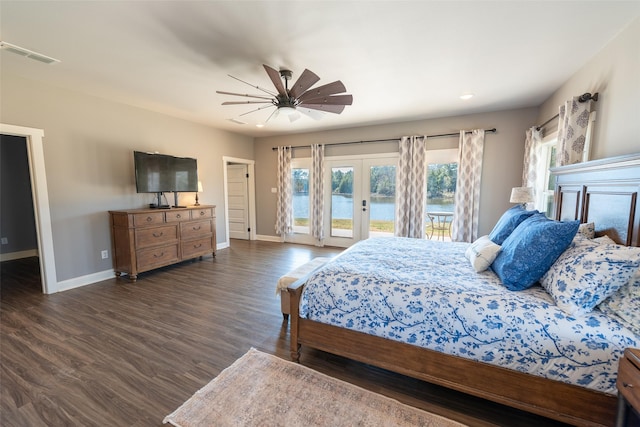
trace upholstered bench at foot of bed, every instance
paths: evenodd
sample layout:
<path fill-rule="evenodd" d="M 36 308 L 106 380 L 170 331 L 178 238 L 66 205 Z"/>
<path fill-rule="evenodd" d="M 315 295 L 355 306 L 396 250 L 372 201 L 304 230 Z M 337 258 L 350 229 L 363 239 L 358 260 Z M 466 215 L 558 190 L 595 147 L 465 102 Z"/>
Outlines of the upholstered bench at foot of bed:
<path fill-rule="evenodd" d="M 281 300 L 281 311 L 285 320 L 288 319 L 290 312 L 290 302 L 289 295 L 287 291 L 287 287 L 302 277 L 310 273 L 323 265 L 332 258 L 321 257 L 313 259 L 280 277 L 277 284 L 276 294 L 280 296 Z"/>

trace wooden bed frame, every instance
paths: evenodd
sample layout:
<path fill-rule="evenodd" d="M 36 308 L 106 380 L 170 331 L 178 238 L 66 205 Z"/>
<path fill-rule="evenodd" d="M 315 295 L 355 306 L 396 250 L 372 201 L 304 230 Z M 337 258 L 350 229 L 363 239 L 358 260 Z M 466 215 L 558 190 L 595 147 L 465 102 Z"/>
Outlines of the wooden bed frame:
<path fill-rule="evenodd" d="M 299 317 L 299 304 L 304 282 L 304 277 L 288 288 L 291 304 L 291 358 L 299 362 L 301 345 L 307 346 L 463 392 L 567 423 L 582 426 L 613 426 L 615 422 L 617 401 L 614 396 L 580 387 L 442 353 L 395 341 L 308 320 Z M 640 246 L 640 153 L 551 169 L 557 177 L 555 196 L 555 219 L 570 220 L 579 219 L 583 222 L 595 222 L 597 235 L 608 235 L 618 242 L 632 246 Z"/>

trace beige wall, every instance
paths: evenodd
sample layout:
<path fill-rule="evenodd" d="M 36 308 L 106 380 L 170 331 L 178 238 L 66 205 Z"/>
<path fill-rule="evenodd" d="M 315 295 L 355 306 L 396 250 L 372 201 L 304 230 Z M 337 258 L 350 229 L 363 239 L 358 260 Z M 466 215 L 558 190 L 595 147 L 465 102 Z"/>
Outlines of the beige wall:
<path fill-rule="evenodd" d="M 542 123 L 557 114 L 559 105 L 572 97 L 586 92 L 599 93 L 599 101 L 594 103 L 594 108 L 597 113 L 591 152 L 591 159 L 598 159 L 640 152 L 640 110 L 637 105 L 640 98 L 640 17 L 625 29 L 543 103 L 540 109 L 537 123 Z M 557 119 L 549 125 L 557 129 Z"/>
<path fill-rule="evenodd" d="M 253 159 L 253 139 L 167 116 L 26 80 L 3 73 L 1 83 L 0 123 L 44 129 L 44 154 L 50 204 L 57 277 L 61 281 L 109 270 L 112 259 L 102 260 L 99 251 L 111 248 L 107 210 L 143 207 L 153 201 L 152 195 L 135 193 L 132 150 L 155 151 L 168 154 L 198 158 L 199 178 L 203 183 L 204 193 L 200 195 L 200 202 L 217 205 L 218 242 L 226 241 L 224 221 L 223 156 Z M 194 194 L 183 193 L 180 199 L 180 204 L 193 204 Z M 173 205 L 173 195 L 168 201 Z"/>
<path fill-rule="evenodd" d="M 274 137 L 257 138 L 255 142 L 256 170 L 256 178 L 257 234 L 275 236 L 274 228 L 276 205 L 276 194 L 271 193 L 270 189 L 276 186 L 277 155 L 271 148 L 280 145 L 309 145 L 313 143 L 336 143 L 340 142 L 395 138 L 405 135 L 430 135 L 457 132 L 461 129 L 497 128 L 497 134 L 486 134 L 480 205 L 480 221 L 479 230 L 481 234 L 488 234 L 501 214 L 510 207 L 509 196 L 512 187 L 521 185 L 521 180 L 525 129 L 533 125 L 538 114 L 537 108 L 515 110 L 383 125 Z M 326 156 L 374 152 L 397 152 L 397 143 L 350 145 L 343 147 L 328 147 Z M 458 137 L 433 139 L 429 143 L 429 149 L 450 148 L 458 147 Z M 308 150 L 295 150 L 293 154 L 308 157 Z"/>

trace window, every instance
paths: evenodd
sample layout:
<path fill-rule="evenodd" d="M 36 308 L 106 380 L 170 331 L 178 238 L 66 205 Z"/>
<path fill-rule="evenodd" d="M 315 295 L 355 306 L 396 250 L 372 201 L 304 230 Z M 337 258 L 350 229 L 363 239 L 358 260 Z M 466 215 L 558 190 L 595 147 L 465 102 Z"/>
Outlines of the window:
<path fill-rule="evenodd" d="M 426 237 L 432 239 L 450 240 L 450 226 L 454 211 L 455 193 L 457 184 L 458 156 L 458 148 L 453 149 L 429 150 L 427 154 L 428 165 L 427 168 L 427 194 L 425 222 L 426 232 Z M 450 212 L 452 215 L 445 215 Z"/>
<path fill-rule="evenodd" d="M 557 137 L 557 133 L 555 133 L 544 140 L 540 150 L 539 170 L 537 171 L 536 196 L 535 208 L 543 213 L 550 218 L 553 216 L 553 211 L 555 192 L 555 176 L 550 172 L 550 168 L 555 167 L 556 163 Z"/>
<path fill-rule="evenodd" d="M 310 196 L 309 192 L 310 176 L 310 159 L 292 159 L 292 202 L 294 223 L 293 228 L 294 233 L 303 234 L 310 234 Z"/>
<path fill-rule="evenodd" d="M 544 213 L 547 217 L 552 218 L 554 214 L 554 204 L 556 177 L 550 172 L 550 168 L 556 167 L 558 134 L 556 130 L 543 138 L 539 153 L 538 169 L 536 172 L 537 180 L 535 184 L 534 194 L 536 199 L 534 208 Z M 596 116 L 596 112 L 592 111 L 589 116 L 589 121 L 586 133 L 584 153 L 582 161 L 588 161 L 590 157 L 590 146 L 593 132 L 593 128 Z"/>

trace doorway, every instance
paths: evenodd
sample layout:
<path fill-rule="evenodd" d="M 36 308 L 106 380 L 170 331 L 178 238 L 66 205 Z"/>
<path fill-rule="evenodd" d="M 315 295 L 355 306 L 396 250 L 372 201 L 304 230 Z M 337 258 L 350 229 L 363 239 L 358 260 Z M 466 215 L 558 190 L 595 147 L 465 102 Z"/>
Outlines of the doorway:
<path fill-rule="evenodd" d="M 324 215 L 325 245 L 347 247 L 359 241 L 375 236 L 393 236 L 395 219 L 395 182 L 397 157 L 386 157 L 329 159 L 325 162 L 324 193 Z"/>
<path fill-rule="evenodd" d="M 229 247 L 231 237 L 235 239 L 256 240 L 255 183 L 254 177 L 255 171 L 255 161 L 251 160 L 224 156 L 223 161 L 224 183 L 225 217 L 226 239 L 224 247 Z"/>
<path fill-rule="evenodd" d="M 57 283 L 54 254 L 50 210 L 49 206 L 48 191 L 45 169 L 43 143 L 44 131 L 40 129 L 30 128 L 5 124 L 0 124 L 0 134 L 26 138 L 29 173 L 31 183 L 38 252 L 42 290 L 45 294 L 57 292 Z"/>
<path fill-rule="evenodd" d="M 249 210 L 248 181 L 249 177 L 247 164 L 228 164 L 227 169 L 228 219 L 229 227 L 229 238 L 247 240 L 249 240 L 249 234 L 250 230 L 249 221 Z"/>

